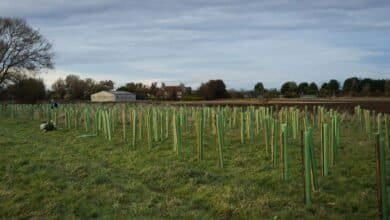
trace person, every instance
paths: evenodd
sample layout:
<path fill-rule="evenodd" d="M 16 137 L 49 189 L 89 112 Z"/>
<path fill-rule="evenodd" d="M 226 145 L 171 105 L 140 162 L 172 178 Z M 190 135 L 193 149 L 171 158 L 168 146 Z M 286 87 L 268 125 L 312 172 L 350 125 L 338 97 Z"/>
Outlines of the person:
<path fill-rule="evenodd" d="M 58 108 L 58 103 L 53 100 L 55 99 L 51 99 L 50 103 L 51 105 L 51 109 Z"/>

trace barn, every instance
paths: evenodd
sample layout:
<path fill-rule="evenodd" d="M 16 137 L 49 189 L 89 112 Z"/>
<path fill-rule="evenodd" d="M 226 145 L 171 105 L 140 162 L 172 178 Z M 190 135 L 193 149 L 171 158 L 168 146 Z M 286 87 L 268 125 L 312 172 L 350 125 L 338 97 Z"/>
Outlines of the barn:
<path fill-rule="evenodd" d="M 124 91 L 100 91 L 102 92 L 95 93 L 91 95 L 91 101 L 94 102 L 131 102 L 136 100 L 136 95 L 132 93 Z"/>

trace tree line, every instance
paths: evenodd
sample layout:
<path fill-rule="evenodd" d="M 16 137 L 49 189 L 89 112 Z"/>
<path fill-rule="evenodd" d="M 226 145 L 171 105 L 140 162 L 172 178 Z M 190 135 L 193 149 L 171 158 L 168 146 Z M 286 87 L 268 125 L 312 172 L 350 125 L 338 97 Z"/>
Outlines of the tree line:
<path fill-rule="evenodd" d="M 360 97 L 365 96 L 375 97 L 376 96 L 390 96 L 390 80 L 380 79 L 375 79 L 367 78 L 361 79 L 356 77 L 352 77 L 344 80 L 342 86 L 336 79 L 332 79 L 324 83 L 319 88 L 313 81 L 312 83 L 302 82 L 298 85 L 295 81 L 290 81 L 283 84 L 280 90 L 280 92 L 283 96 L 288 98 L 290 97 L 313 96 L 323 97 L 340 96 Z"/>
<path fill-rule="evenodd" d="M 23 102 L 34 102 L 38 100 L 50 99 L 65 100 L 89 100 L 91 94 L 104 90 L 114 90 L 114 84 L 112 80 L 98 81 L 90 78 L 82 79 L 76 75 L 69 75 L 64 79 L 59 79 L 52 85 L 50 89 L 46 89 L 43 80 L 31 76 L 43 69 L 49 69 L 54 67 L 54 56 L 51 43 L 37 30 L 28 25 L 25 20 L 18 18 L 12 18 L 0 17 L 0 100 L 13 100 Z M 345 80 L 342 85 L 337 80 L 332 79 L 324 83 L 320 86 L 313 82 L 301 82 L 298 84 L 293 81 L 284 82 L 280 89 L 265 89 L 262 82 L 255 83 L 253 90 L 227 90 L 224 82 L 220 79 L 210 80 L 201 84 L 199 88 L 188 94 L 187 89 L 184 95 L 179 96 L 186 100 L 195 100 L 204 99 L 208 100 L 226 98 L 273 98 L 282 96 L 288 98 L 292 98 L 306 96 L 329 97 L 334 96 L 390 96 L 390 80 L 351 77 Z M 122 91 L 127 91 L 135 93 L 138 99 L 162 99 L 164 97 L 164 85 L 158 86 L 157 82 L 147 85 L 140 83 L 130 82 L 116 89 Z M 180 97 L 174 95 L 171 97 Z"/>
<path fill-rule="evenodd" d="M 310 97 L 332 97 L 341 96 L 358 97 L 367 96 L 371 97 L 380 96 L 385 96 L 390 97 L 390 80 L 351 77 L 346 79 L 342 84 L 334 79 L 328 81 L 319 86 L 313 82 L 300 82 L 299 84 L 293 81 L 284 82 L 280 88 L 266 89 L 262 82 L 255 83 L 253 90 L 227 90 L 224 82 L 220 79 L 210 80 L 201 84 L 197 89 L 186 95 L 181 99 L 186 100 L 208 100 L 232 98 L 272 98 L 283 97 L 287 98 Z M 34 102 L 40 100 L 46 100 L 50 99 L 70 101 L 75 100 L 89 100 L 91 95 L 100 91 L 110 91 L 114 90 L 114 82 L 110 80 L 97 81 L 91 78 L 82 79 L 76 75 L 68 75 L 64 79 L 60 78 L 53 83 L 50 89 L 46 89 L 43 80 L 39 78 L 29 77 L 26 75 L 17 75 L 8 86 L 0 87 L 0 100 L 12 100 L 22 102 Z M 141 83 L 130 82 L 116 89 L 118 91 L 126 91 L 135 93 L 138 99 L 151 99 L 160 100 L 164 99 L 162 95 L 165 85 L 162 83 L 160 87 L 156 81 L 148 85 Z"/>

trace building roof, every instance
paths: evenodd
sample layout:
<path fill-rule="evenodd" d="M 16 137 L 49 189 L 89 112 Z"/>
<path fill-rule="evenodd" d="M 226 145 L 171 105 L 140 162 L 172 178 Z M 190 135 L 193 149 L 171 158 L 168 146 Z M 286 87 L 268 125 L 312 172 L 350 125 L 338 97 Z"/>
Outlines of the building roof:
<path fill-rule="evenodd" d="M 108 91 L 111 93 L 117 95 L 117 94 L 120 95 L 118 94 L 124 95 L 129 94 L 133 95 L 134 93 L 129 92 L 125 91 Z"/>
<path fill-rule="evenodd" d="M 93 94 L 103 93 L 102 92 L 106 93 L 110 93 L 114 95 L 133 95 L 135 94 L 130 92 L 124 91 L 106 91 L 102 90 L 104 91 L 100 91 L 96 93 Z"/>

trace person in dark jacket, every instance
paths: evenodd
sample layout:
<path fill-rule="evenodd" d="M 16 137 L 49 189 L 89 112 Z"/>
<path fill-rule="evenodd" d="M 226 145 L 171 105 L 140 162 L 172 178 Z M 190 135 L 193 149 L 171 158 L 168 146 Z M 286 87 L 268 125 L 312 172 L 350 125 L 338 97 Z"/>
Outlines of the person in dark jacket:
<path fill-rule="evenodd" d="M 51 99 L 50 103 L 51 105 L 51 109 L 55 109 L 58 108 L 58 103 L 53 100 L 55 99 Z"/>

